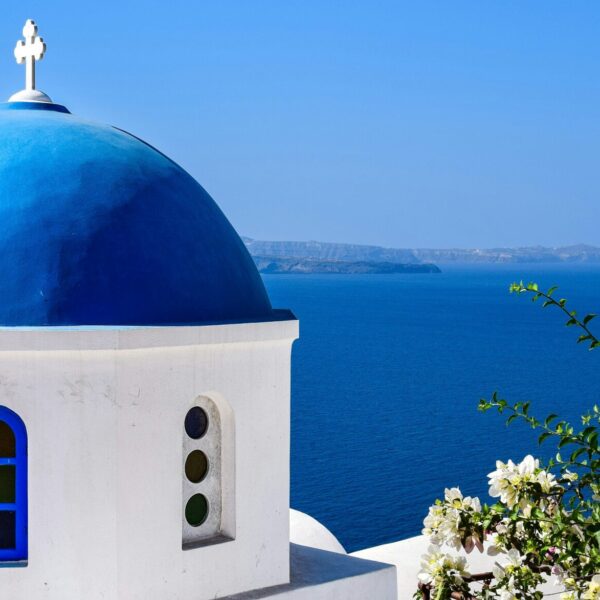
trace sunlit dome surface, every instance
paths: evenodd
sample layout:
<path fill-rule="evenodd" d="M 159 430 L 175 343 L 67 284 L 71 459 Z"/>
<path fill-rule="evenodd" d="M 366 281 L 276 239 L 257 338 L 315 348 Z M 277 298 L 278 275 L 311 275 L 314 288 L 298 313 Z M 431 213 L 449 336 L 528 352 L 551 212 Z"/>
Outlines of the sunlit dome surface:
<path fill-rule="evenodd" d="M 211 197 L 187 172 L 158 151 L 132 135 L 115 128 L 78 119 L 60 105 L 32 102 L 11 102 L 0 107 L 0 326 L 117 325 L 148 325 L 214 323 L 276 319 L 259 274 L 241 239 Z"/>

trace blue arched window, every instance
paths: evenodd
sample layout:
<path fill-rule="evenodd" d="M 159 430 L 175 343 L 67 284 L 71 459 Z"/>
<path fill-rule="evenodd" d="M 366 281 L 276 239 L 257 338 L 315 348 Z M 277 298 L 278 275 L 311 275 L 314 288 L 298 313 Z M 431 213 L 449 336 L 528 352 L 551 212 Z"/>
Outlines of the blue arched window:
<path fill-rule="evenodd" d="M 27 528 L 28 519 L 27 514 L 27 432 L 24 424 L 18 415 L 6 407 L 0 406 L 0 562 L 15 562 L 27 560 L 28 551 Z"/>

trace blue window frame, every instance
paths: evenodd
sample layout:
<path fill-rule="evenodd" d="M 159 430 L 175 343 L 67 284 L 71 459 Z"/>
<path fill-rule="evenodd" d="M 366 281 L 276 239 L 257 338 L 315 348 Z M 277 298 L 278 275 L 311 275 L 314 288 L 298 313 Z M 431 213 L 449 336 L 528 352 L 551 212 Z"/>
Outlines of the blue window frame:
<path fill-rule="evenodd" d="M 28 542 L 27 529 L 28 525 L 27 476 L 27 434 L 25 425 L 18 415 L 6 407 L 0 406 L 0 563 L 26 561 L 28 556 Z"/>

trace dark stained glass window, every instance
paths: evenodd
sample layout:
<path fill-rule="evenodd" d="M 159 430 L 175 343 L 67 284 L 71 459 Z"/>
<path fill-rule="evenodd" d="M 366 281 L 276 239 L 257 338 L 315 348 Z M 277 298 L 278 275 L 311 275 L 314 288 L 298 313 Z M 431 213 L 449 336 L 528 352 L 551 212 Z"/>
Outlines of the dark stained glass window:
<path fill-rule="evenodd" d="M 185 420 L 185 430 L 188 436 L 193 439 L 199 439 L 205 434 L 208 428 L 208 417 L 205 411 L 199 407 L 195 407 L 188 411 Z"/>
<path fill-rule="evenodd" d="M 14 550 L 16 546 L 16 515 L 15 511 L 0 511 L 0 549 L 9 550 Z"/>
<path fill-rule="evenodd" d="M 207 473 L 208 469 L 208 460 L 205 454 L 200 450 L 194 450 L 187 457 L 185 465 L 185 472 L 189 481 L 193 483 L 198 483 L 203 480 Z"/>
<path fill-rule="evenodd" d="M 14 503 L 16 496 L 16 476 L 15 465 L 0 465 L 0 504 L 7 503 Z"/>
<path fill-rule="evenodd" d="M 0 421 L 0 458 L 14 458 L 16 454 L 16 445 L 14 433 L 9 425 L 4 421 Z"/>

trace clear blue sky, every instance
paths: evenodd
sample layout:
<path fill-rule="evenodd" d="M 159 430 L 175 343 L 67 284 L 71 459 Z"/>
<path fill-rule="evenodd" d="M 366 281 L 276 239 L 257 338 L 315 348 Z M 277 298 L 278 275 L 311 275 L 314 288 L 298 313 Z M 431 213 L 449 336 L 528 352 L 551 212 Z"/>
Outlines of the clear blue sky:
<path fill-rule="evenodd" d="M 237 1 L 25 0 L 3 3 L 0 24 L 0 95 L 6 96 L 23 87 L 23 68 L 15 64 L 11 53 L 26 18 L 36 19 L 50 49 L 38 72 L 38 86 L 77 114 L 123 127 L 153 143 L 189 170 L 218 202 L 240 233 L 261 239 L 342 241 L 404 247 L 438 247 L 589 243 L 600 245 L 600 3 L 593 1 L 401 1 L 253 0 Z"/>

